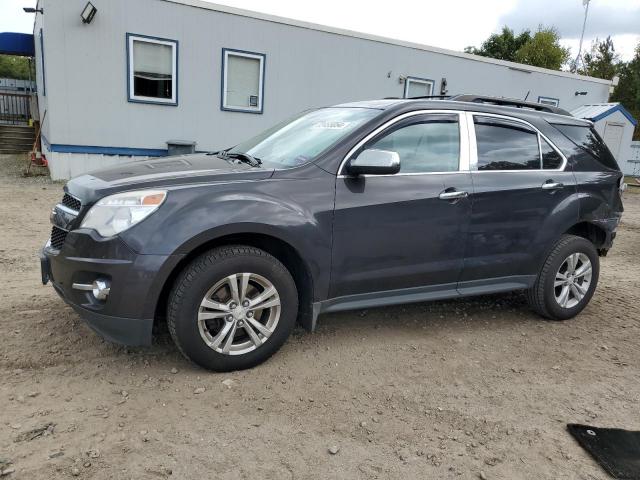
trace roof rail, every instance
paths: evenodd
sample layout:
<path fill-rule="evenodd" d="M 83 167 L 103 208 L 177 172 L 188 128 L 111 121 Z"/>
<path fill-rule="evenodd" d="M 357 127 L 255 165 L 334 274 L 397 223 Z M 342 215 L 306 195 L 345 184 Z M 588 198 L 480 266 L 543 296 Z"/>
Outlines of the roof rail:
<path fill-rule="evenodd" d="M 453 95 L 448 99 L 455 101 L 490 104 L 495 105 L 531 109 L 538 111 L 568 116 L 573 116 L 567 111 L 558 107 L 515 99 L 496 97 L 467 94 Z"/>

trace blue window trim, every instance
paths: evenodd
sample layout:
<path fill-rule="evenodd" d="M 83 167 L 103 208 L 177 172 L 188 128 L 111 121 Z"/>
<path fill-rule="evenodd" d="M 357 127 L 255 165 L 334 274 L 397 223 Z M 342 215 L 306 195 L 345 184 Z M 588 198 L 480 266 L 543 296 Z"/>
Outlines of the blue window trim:
<path fill-rule="evenodd" d="M 416 80 L 420 82 L 427 82 L 431 83 L 431 95 L 433 95 L 433 91 L 435 87 L 435 81 L 432 79 L 424 78 L 413 76 L 406 76 L 405 79 L 405 83 L 404 87 L 403 98 L 409 98 L 407 97 L 408 91 L 409 81 L 414 80 Z"/>
<path fill-rule="evenodd" d="M 543 96 L 539 96 L 538 98 L 538 102 L 536 103 L 541 104 L 542 99 L 543 100 L 551 100 L 556 102 L 555 106 L 558 107 L 559 107 L 560 102 L 558 98 Z"/>
<path fill-rule="evenodd" d="M 264 95 L 266 79 L 266 54 L 229 48 L 222 48 L 222 61 L 220 99 L 220 109 L 223 111 L 247 113 L 259 114 L 263 114 L 264 108 Z M 259 99 L 260 109 L 256 109 L 233 107 L 225 107 L 224 102 L 225 94 L 224 90 L 225 84 L 225 73 L 227 52 L 232 54 L 235 53 L 251 55 L 261 57 L 262 71 L 261 70 L 262 78 L 262 83 L 260 87 L 260 94 L 261 98 Z"/>
<path fill-rule="evenodd" d="M 611 109 L 604 112 L 591 119 L 594 123 L 618 111 L 624 115 L 634 126 L 634 127 L 638 125 L 638 121 L 620 104 L 616 106 L 611 108 Z"/>
<path fill-rule="evenodd" d="M 179 42 L 176 40 L 127 32 L 126 35 L 126 74 L 127 96 L 127 102 L 134 103 L 159 105 L 172 106 L 178 106 L 179 102 Z M 169 42 L 174 44 L 176 61 L 175 70 L 175 102 L 169 102 L 137 99 L 132 97 L 131 72 L 131 54 L 129 46 L 130 42 L 130 37 L 134 37 L 151 40 L 156 40 L 164 42 Z"/>
<path fill-rule="evenodd" d="M 40 51 L 41 60 L 42 80 L 42 95 L 46 97 L 46 78 L 45 71 L 44 50 L 43 31 L 41 27 L 39 31 Z"/>

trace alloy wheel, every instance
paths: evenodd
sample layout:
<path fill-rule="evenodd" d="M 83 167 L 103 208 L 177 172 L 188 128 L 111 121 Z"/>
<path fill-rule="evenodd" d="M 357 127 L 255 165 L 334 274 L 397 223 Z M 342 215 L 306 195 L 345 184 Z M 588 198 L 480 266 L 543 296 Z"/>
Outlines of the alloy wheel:
<path fill-rule="evenodd" d="M 217 352 L 228 355 L 240 355 L 248 353 L 256 349 L 266 342 L 276 329 L 280 316 L 281 308 L 280 297 L 276 288 L 266 277 L 253 273 L 238 273 L 225 277 L 209 289 L 201 302 L 198 313 L 198 327 L 201 337 L 208 346 Z"/>
<path fill-rule="evenodd" d="M 560 307 L 569 309 L 578 305 L 589 291 L 592 277 L 592 265 L 588 256 L 583 253 L 573 253 L 567 257 L 561 265 L 555 277 L 554 288 L 555 299 Z"/>

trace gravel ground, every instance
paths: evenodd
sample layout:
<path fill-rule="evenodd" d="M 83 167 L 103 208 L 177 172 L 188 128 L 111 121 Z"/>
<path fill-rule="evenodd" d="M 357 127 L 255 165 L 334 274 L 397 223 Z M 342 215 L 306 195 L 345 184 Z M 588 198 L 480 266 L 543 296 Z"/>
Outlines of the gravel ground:
<path fill-rule="evenodd" d="M 158 335 L 152 348 L 128 349 L 102 341 L 55 294 L 50 286 L 41 286 L 36 252 L 49 235 L 49 208 L 61 198 L 61 186 L 43 177 L 22 179 L 16 164 L 0 158 L 0 338 L 0 465 L 11 479 L 57 479 L 74 477 L 102 479 L 216 478 L 223 479 L 354 479 L 473 478 L 502 479 L 603 479 L 608 477 L 568 435 L 564 424 L 572 422 L 640 430 L 640 274 L 635 262 L 640 244 L 640 194 L 626 193 L 624 218 L 614 249 L 602 262 L 600 284 L 590 305 L 578 318 L 560 323 L 544 321 L 527 310 L 522 294 L 515 294 L 360 311 L 322 316 L 315 335 L 297 330 L 281 351 L 265 364 L 252 370 L 227 374 L 207 373 L 182 359 L 166 333 Z"/>

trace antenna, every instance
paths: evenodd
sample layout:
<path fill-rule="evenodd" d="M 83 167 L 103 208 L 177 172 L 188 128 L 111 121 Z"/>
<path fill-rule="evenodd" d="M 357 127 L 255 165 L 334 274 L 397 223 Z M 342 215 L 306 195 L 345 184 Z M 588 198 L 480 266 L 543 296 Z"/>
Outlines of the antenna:
<path fill-rule="evenodd" d="M 524 101 L 526 101 L 527 100 L 530 93 L 530 89 L 525 96 L 523 100 Z"/>
<path fill-rule="evenodd" d="M 583 23 L 582 31 L 579 44 L 579 48 L 577 56 L 574 65 L 574 73 L 577 71 L 579 62 L 581 60 L 584 67 L 584 61 L 582 57 L 582 48 L 585 31 L 589 8 L 590 0 L 582 0 L 583 5 L 585 8 L 585 13 Z"/>

